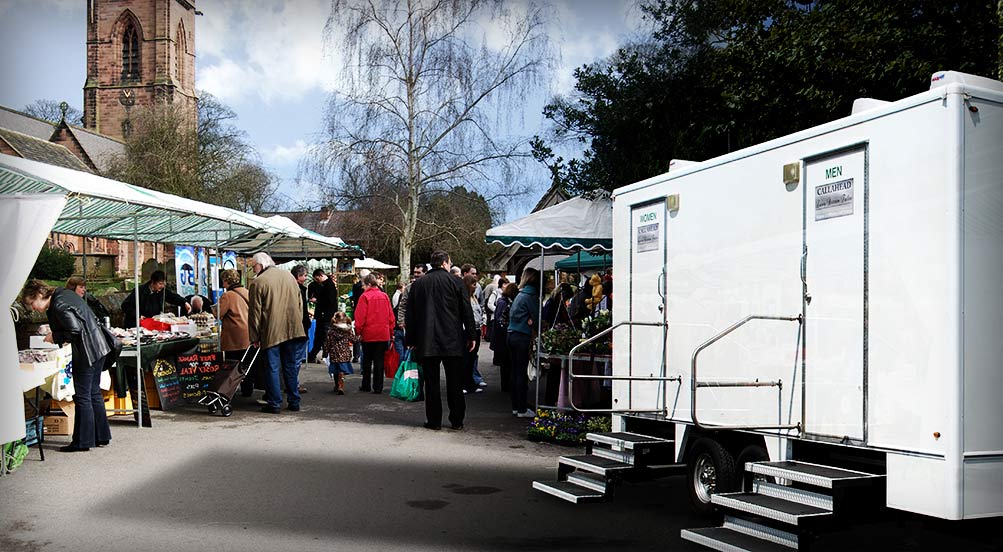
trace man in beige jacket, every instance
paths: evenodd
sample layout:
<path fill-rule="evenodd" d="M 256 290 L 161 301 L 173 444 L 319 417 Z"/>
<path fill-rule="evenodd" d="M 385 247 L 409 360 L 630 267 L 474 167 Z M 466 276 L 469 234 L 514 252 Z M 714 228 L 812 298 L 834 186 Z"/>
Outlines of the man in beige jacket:
<path fill-rule="evenodd" d="M 261 408 L 263 412 L 277 414 L 281 412 L 282 398 L 279 380 L 280 373 L 285 384 L 288 411 L 300 411 L 298 376 L 300 360 L 304 357 L 307 338 L 302 325 L 302 303 L 298 284 L 291 273 L 275 267 L 273 260 L 265 253 L 258 253 L 253 256 L 253 269 L 256 276 L 249 286 L 248 328 L 250 341 L 267 355 L 270 370 L 266 376 L 266 389 L 265 400 L 269 403 Z"/>

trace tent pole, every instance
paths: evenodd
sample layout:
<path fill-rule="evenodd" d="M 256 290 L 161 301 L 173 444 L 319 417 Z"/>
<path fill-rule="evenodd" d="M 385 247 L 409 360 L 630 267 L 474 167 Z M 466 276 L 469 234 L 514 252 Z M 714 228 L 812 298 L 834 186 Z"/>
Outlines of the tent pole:
<path fill-rule="evenodd" d="M 137 415 L 137 427 L 142 428 L 143 408 L 142 410 L 143 384 L 141 358 L 141 337 L 139 291 L 140 268 L 139 263 L 138 217 L 133 216 L 134 226 L 134 298 L 136 322 L 136 395 L 138 396 L 133 397 L 134 409 L 138 410 Z"/>
<path fill-rule="evenodd" d="M 540 297 L 538 307 L 538 316 L 536 320 L 537 330 L 536 355 L 535 361 L 536 367 L 536 384 L 534 410 L 538 410 L 540 403 L 540 380 L 543 374 L 542 367 L 540 362 L 542 342 L 542 315 L 544 290 L 546 277 L 545 266 L 545 247 L 541 245 L 541 260 L 539 288 L 539 293 Z"/>
<path fill-rule="evenodd" d="M 81 236 L 82 240 L 82 276 L 86 282 L 87 276 L 87 236 Z M 77 202 L 78 204 L 78 212 L 81 217 L 83 217 L 82 208 L 82 201 L 78 198 Z"/>

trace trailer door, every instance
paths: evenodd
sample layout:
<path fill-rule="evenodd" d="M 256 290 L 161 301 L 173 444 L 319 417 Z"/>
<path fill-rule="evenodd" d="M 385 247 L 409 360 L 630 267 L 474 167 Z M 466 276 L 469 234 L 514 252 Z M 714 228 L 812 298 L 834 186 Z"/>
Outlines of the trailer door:
<path fill-rule="evenodd" d="M 803 376 L 805 432 L 812 435 L 837 438 L 846 442 L 866 442 L 866 436 L 866 288 L 867 160 L 866 144 L 805 159 L 805 182 L 804 253 L 802 267 L 805 295 L 805 359 Z"/>
<path fill-rule="evenodd" d="M 664 198 L 633 206 L 631 210 L 631 237 L 629 290 L 630 296 L 630 311 L 625 319 L 641 322 L 663 322 L 665 315 L 666 277 L 666 204 Z M 635 376 L 663 376 L 664 366 L 665 340 L 664 328 L 647 326 L 629 326 L 630 333 L 629 374 Z M 662 407 L 661 398 L 664 385 L 658 382 L 630 382 L 630 404 L 625 407 L 630 410 L 654 410 Z M 618 410 L 626 405 L 613 405 Z"/>

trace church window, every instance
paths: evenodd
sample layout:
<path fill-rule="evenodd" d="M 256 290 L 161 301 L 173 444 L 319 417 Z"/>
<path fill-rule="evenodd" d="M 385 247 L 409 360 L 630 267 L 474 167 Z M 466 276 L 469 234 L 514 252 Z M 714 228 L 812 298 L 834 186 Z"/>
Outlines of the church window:
<path fill-rule="evenodd" d="M 122 81 L 137 81 L 140 77 L 140 44 L 139 35 L 135 25 L 130 22 L 127 25 L 123 34 L 122 47 Z"/>

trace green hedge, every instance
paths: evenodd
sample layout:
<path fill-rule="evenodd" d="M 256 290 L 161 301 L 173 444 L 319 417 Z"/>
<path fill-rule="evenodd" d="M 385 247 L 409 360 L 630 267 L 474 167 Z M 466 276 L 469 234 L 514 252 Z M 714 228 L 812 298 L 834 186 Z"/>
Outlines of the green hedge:
<path fill-rule="evenodd" d="M 29 277 L 47 280 L 59 280 L 64 281 L 72 275 L 74 271 L 74 264 L 75 260 L 73 255 L 67 251 L 57 248 L 53 249 L 46 246 L 42 248 Z"/>

